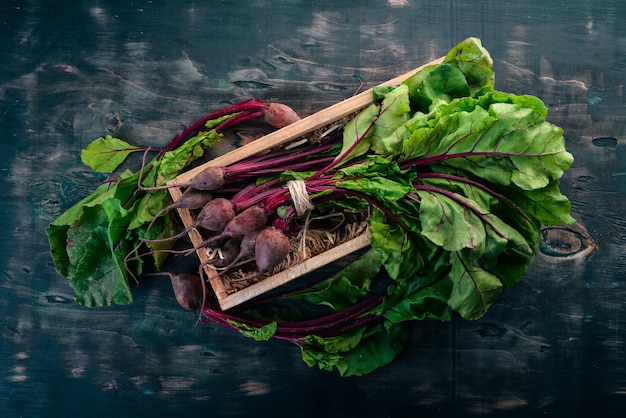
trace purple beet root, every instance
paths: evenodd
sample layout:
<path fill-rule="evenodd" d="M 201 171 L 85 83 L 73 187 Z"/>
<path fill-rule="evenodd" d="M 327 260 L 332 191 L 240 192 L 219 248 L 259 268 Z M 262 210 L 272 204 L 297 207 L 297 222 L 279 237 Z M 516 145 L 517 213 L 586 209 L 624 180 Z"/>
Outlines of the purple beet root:
<path fill-rule="evenodd" d="M 231 282 L 237 282 L 251 280 L 271 271 L 285 259 L 289 253 L 291 246 L 289 239 L 282 231 L 274 227 L 269 227 L 260 231 L 256 237 L 254 252 L 255 261 L 257 266 L 257 271 L 245 277 L 237 279 L 232 279 Z"/>
<path fill-rule="evenodd" d="M 232 204 L 230 200 L 223 198 L 216 198 L 205 205 L 198 215 L 195 223 L 196 223 L 198 227 L 214 232 L 220 232 L 224 230 L 228 223 L 232 221 L 235 216 L 235 212 Z"/>
<path fill-rule="evenodd" d="M 216 190 L 225 184 L 224 167 L 218 167 L 210 166 L 198 173 L 198 174 L 188 181 L 183 183 L 167 184 L 162 186 L 146 187 L 140 186 L 140 190 L 161 190 L 174 187 L 185 188 L 192 188 L 197 190 L 208 191 Z"/>
<path fill-rule="evenodd" d="M 226 266 L 225 270 L 229 269 L 246 258 L 254 255 L 256 239 L 258 235 L 258 231 L 252 231 L 243 236 L 240 242 L 239 250 L 235 258 L 231 262 L 230 264 Z"/>
<path fill-rule="evenodd" d="M 159 272 L 157 273 L 150 273 L 146 275 L 167 275 L 170 279 L 174 294 L 178 303 L 184 308 L 190 310 L 198 310 L 202 305 L 204 295 L 203 285 L 200 279 L 197 275 L 186 273 Z"/>
<path fill-rule="evenodd" d="M 265 112 L 264 118 L 266 122 L 278 129 L 282 128 L 296 122 L 300 120 L 299 115 L 290 107 L 286 105 L 279 103 L 270 103 L 267 108 Z"/>
<path fill-rule="evenodd" d="M 226 226 L 235 216 L 234 210 L 232 204 L 228 199 L 220 198 L 215 198 L 206 203 L 192 224 L 176 235 L 160 239 L 150 240 L 142 240 L 151 243 L 165 242 L 177 239 L 183 236 L 193 229 L 198 227 L 215 232 L 223 231 Z"/>
<path fill-rule="evenodd" d="M 239 244 L 235 255 L 227 264 L 222 262 L 218 266 L 217 263 L 212 260 L 205 262 L 200 265 L 200 276 L 203 277 L 203 265 L 210 264 L 215 267 L 222 267 L 222 270 L 208 279 L 211 280 L 228 272 L 231 268 L 239 263 L 247 257 L 250 257 L 254 255 L 256 239 L 259 233 L 258 231 L 252 231 L 241 237 L 233 237 L 226 242 L 222 248 L 223 252 L 230 242 L 237 240 Z M 227 253 L 231 254 L 231 250 Z"/>
<path fill-rule="evenodd" d="M 216 268 L 224 268 L 230 265 L 237 257 L 240 251 L 241 241 L 242 243 L 242 237 L 233 237 L 226 241 L 224 245 L 220 248 L 221 252 L 221 257 L 216 257 L 209 260 L 202 264 L 209 264 Z"/>
<path fill-rule="evenodd" d="M 194 249 L 209 247 L 219 246 L 229 238 L 237 236 L 244 236 L 249 233 L 260 230 L 264 226 L 266 225 L 268 220 L 264 210 L 259 206 L 251 206 L 238 214 L 228 222 L 220 234 L 211 237 L 204 241 Z"/>
<path fill-rule="evenodd" d="M 201 208 L 211 200 L 212 196 L 211 192 L 188 188 L 184 192 L 179 199 L 166 207 L 160 210 L 154 217 L 147 227 L 145 235 L 146 237 L 156 220 L 165 213 L 171 210 L 178 209 L 186 209 L 193 210 Z"/>
<path fill-rule="evenodd" d="M 263 274 L 272 270 L 282 262 L 286 258 L 289 253 L 291 246 L 289 238 L 280 230 L 274 227 L 269 227 L 260 231 L 256 239 L 255 248 L 255 260 L 259 274 Z"/>

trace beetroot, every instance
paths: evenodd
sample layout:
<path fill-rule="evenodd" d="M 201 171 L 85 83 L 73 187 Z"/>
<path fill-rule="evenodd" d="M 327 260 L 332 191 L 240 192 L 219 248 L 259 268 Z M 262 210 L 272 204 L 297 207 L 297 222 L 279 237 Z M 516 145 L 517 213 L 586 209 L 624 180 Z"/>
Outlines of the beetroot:
<path fill-rule="evenodd" d="M 300 120 L 300 118 L 296 112 L 290 107 L 286 105 L 279 103 L 270 103 L 265 111 L 264 120 L 275 128 L 279 129 L 289 125 Z"/>
<path fill-rule="evenodd" d="M 228 248 L 228 257 L 225 257 L 224 260 L 229 259 L 231 260 L 227 263 L 221 260 L 219 263 L 213 260 L 209 260 L 200 264 L 200 277 L 203 277 L 204 265 L 211 264 L 215 267 L 223 267 L 220 272 L 209 278 L 211 280 L 228 272 L 233 267 L 239 263 L 247 257 L 254 255 L 256 239 L 258 235 L 259 231 L 252 231 L 242 237 L 233 237 L 226 242 L 222 248 L 222 252 L 226 248 L 231 246 L 229 244 L 234 241 L 239 242 L 235 252 L 233 248 Z M 233 252 L 235 255 L 232 257 Z"/>
<path fill-rule="evenodd" d="M 222 231 L 225 227 L 235 216 L 234 210 L 231 203 L 228 199 L 220 198 L 215 198 L 206 203 L 198 215 L 194 223 L 190 225 L 178 234 L 165 238 L 152 240 L 144 239 L 142 241 L 151 243 L 164 242 L 177 239 L 183 236 L 193 229 L 199 227 L 210 231 L 217 232 Z"/>
<path fill-rule="evenodd" d="M 201 307 L 204 296 L 203 284 L 198 276 L 192 274 L 186 273 L 160 272 L 147 274 L 150 275 L 167 275 L 170 279 L 174 294 L 178 303 L 184 308 L 190 310 L 196 310 Z"/>
<path fill-rule="evenodd" d="M 257 238 L 259 231 L 253 231 L 244 235 L 240 241 L 240 244 L 238 252 L 236 256 L 224 269 L 227 270 L 235 265 L 247 257 L 254 255 L 256 238 Z"/>
<path fill-rule="evenodd" d="M 213 247 L 219 245 L 229 238 L 237 236 L 242 236 L 260 229 L 266 224 L 268 220 L 264 210 L 260 206 L 256 205 L 248 208 L 238 214 L 227 223 L 221 233 L 210 238 L 204 241 L 199 245 L 194 248 L 196 249 L 206 247 Z"/>
<path fill-rule="evenodd" d="M 178 184 L 177 187 L 189 187 L 200 190 L 212 191 L 217 189 L 225 184 L 224 173 L 224 169 L 221 167 L 209 166 L 200 172 L 195 176 L 186 184 Z"/>
<path fill-rule="evenodd" d="M 288 237 L 280 230 L 272 226 L 260 231 L 256 239 L 254 255 L 259 274 L 263 274 L 269 272 L 277 266 L 286 258 L 289 253 L 291 245 Z"/>
<path fill-rule="evenodd" d="M 211 200 L 212 196 L 211 192 L 188 188 L 181 196 L 178 200 L 160 210 L 154 217 L 147 227 L 145 235 L 147 235 L 157 218 L 158 218 L 168 211 L 176 209 L 188 209 L 192 210 L 201 208 Z"/>
<path fill-rule="evenodd" d="M 236 259 L 240 251 L 241 241 L 242 243 L 242 237 L 232 237 L 226 241 L 224 245 L 220 249 L 221 257 L 216 257 L 209 260 L 202 264 L 209 264 L 216 268 L 225 268 L 233 263 Z"/>
<path fill-rule="evenodd" d="M 206 203 L 210 201 L 212 197 L 212 193 L 209 191 L 191 188 L 187 188 L 181 197 L 170 205 L 163 209 L 162 211 L 182 208 L 183 209 L 188 209 L 192 210 L 202 208 Z"/>
<path fill-rule="evenodd" d="M 216 190 L 225 184 L 224 169 L 221 167 L 209 166 L 200 172 L 190 180 L 184 183 L 167 184 L 162 186 L 146 187 L 139 185 L 140 190 L 160 190 L 174 187 L 185 188 L 189 188 L 206 191 L 211 191 Z"/>
<path fill-rule="evenodd" d="M 231 202 L 227 199 L 223 198 L 216 198 L 209 202 L 205 206 L 199 214 L 196 221 L 198 226 L 209 231 L 216 232 L 222 231 L 232 220 L 235 216 L 235 212 Z"/>
<path fill-rule="evenodd" d="M 271 271 L 285 260 L 290 251 L 291 245 L 289 238 L 280 230 L 272 226 L 259 231 L 256 237 L 254 244 L 254 254 L 257 271 L 242 278 L 235 279 L 231 279 L 231 282 L 237 282 L 251 280 Z"/>

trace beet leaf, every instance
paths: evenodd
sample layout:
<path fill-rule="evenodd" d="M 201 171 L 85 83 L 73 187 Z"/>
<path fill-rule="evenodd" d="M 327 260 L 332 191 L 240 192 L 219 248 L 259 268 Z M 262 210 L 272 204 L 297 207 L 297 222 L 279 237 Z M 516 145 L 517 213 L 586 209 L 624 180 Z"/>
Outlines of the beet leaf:
<path fill-rule="evenodd" d="M 98 138 L 89 144 L 81 153 L 81 159 L 84 164 L 96 171 L 104 173 L 112 173 L 132 152 L 144 151 L 144 149 L 139 147 L 133 146 L 120 139 L 107 135 L 108 136 Z"/>

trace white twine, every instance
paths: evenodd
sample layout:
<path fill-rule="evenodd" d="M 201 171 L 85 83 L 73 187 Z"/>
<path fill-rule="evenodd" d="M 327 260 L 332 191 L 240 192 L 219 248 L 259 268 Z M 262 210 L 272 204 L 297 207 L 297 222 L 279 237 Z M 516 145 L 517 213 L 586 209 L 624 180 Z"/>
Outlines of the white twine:
<path fill-rule="evenodd" d="M 306 246 L 306 235 L 307 233 L 310 220 L 310 212 L 307 212 L 306 220 L 304 226 L 304 227 L 301 232 L 300 241 L 300 251 L 305 259 L 308 258 Z"/>
<path fill-rule="evenodd" d="M 307 192 L 305 182 L 302 180 L 290 180 L 287 184 L 297 215 L 300 216 L 312 210 L 314 206 L 311 201 Z"/>

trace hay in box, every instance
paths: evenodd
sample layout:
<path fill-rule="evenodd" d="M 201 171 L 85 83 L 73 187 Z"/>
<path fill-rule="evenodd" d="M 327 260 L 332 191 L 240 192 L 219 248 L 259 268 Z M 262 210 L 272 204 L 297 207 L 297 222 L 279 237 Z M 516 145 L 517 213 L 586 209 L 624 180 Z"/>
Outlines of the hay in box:
<path fill-rule="evenodd" d="M 337 208 L 321 215 L 317 214 L 306 218 L 299 232 L 290 236 L 291 248 L 285 260 L 272 271 L 264 275 L 246 280 L 254 272 L 254 262 L 243 264 L 221 274 L 209 264 L 204 265 L 204 272 L 221 308 L 225 310 L 232 308 L 368 246 L 367 211 L 354 212 Z M 171 196 L 175 202 L 182 196 L 184 188 L 175 186 L 186 183 L 208 167 L 225 167 L 251 157 L 291 147 L 295 150 L 301 144 L 311 141 L 316 141 L 344 124 L 346 120 L 364 108 L 372 102 L 372 88 L 313 114 L 186 172 L 169 182 Z M 380 85 L 394 85 L 402 82 L 424 67 L 442 62 L 441 58 L 387 81 Z M 186 229 L 193 224 L 197 213 L 186 209 L 177 209 L 178 213 Z M 202 249 L 196 251 L 201 263 L 206 263 L 213 257 L 220 257 L 217 249 Z M 207 237 L 206 233 L 194 228 L 188 234 L 194 246 L 198 247 Z"/>

